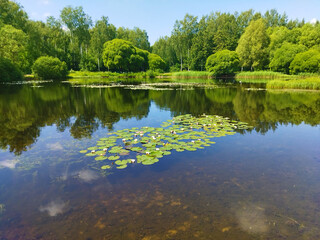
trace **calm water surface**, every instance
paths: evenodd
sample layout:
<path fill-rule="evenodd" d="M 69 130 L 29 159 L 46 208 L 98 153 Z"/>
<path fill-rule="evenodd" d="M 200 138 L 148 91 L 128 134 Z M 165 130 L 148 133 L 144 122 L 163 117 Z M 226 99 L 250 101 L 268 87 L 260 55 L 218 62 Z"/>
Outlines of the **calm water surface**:
<path fill-rule="evenodd" d="M 320 239 L 320 92 L 270 92 L 243 85 L 177 86 L 120 86 L 116 87 L 94 86 L 81 87 L 62 83 L 40 83 L 42 84 L 0 85 L 0 191 L 0 239 L 136 239 L 151 240 L 174 239 L 221 239 L 225 240 L 258 239 Z M 161 123 L 175 116 L 189 113 L 195 115 L 205 114 L 219 115 L 249 123 L 254 129 L 238 132 L 234 135 L 214 139 L 216 144 L 194 152 L 173 152 L 153 165 L 130 164 L 126 169 L 101 170 L 102 162 L 78 152 L 94 145 L 100 138 L 106 137 L 107 133 L 126 128 L 147 126 L 160 127 Z"/>

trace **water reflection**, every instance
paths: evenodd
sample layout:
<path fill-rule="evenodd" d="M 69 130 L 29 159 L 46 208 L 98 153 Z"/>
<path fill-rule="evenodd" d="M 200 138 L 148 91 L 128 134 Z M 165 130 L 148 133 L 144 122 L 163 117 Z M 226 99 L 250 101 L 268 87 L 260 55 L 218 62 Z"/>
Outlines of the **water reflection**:
<path fill-rule="evenodd" d="M 153 100 L 159 108 L 170 110 L 174 115 L 190 113 L 197 115 L 203 113 L 220 115 L 246 122 L 255 127 L 256 131 L 264 133 L 270 130 L 275 130 L 279 124 L 299 124 L 303 122 L 312 125 L 317 125 L 320 121 L 320 94 L 316 92 L 280 92 L 254 91 L 239 87 L 225 87 L 213 89 L 197 88 L 191 91 L 185 91 L 179 87 L 172 91 L 134 90 L 119 88 L 75 88 L 65 84 L 54 84 L 50 83 L 41 88 L 33 88 L 27 85 L 19 86 L 12 92 L 13 85 L 3 85 L 0 97 L 0 109 L 1 113 L 0 120 L 0 147 L 11 151 L 17 154 L 27 150 L 39 138 L 41 129 L 46 126 L 54 124 L 59 132 L 68 130 L 75 139 L 88 138 L 101 127 L 111 129 L 115 123 L 122 119 L 128 119 L 134 117 L 138 120 L 148 115 L 150 104 Z M 62 147 L 58 144 L 47 146 L 60 151 Z M 3 91 L 8 87 L 11 91 Z"/>

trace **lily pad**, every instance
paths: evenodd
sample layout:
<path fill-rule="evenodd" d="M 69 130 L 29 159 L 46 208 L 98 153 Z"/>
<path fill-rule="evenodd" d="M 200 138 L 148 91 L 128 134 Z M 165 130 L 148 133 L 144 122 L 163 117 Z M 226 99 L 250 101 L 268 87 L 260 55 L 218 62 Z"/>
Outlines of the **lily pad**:
<path fill-rule="evenodd" d="M 104 170 L 106 169 L 110 169 L 112 167 L 109 165 L 105 165 L 100 168 Z"/>

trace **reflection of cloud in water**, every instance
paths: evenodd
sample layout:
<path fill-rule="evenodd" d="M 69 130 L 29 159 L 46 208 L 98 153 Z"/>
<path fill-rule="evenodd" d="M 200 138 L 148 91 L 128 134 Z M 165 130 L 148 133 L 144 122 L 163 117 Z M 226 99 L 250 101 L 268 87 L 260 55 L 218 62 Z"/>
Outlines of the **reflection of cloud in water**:
<path fill-rule="evenodd" d="M 58 142 L 49 144 L 45 145 L 51 150 L 55 151 L 59 150 L 63 150 L 63 146 Z"/>
<path fill-rule="evenodd" d="M 12 169 L 14 169 L 15 168 L 18 161 L 16 160 L 3 160 L 5 161 L 0 161 L 0 167 L 6 167 Z"/>
<path fill-rule="evenodd" d="M 65 202 L 64 202 L 60 200 L 55 200 L 57 201 L 52 201 L 46 205 L 44 206 L 40 206 L 39 210 L 42 212 L 47 212 L 49 216 L 55 216 L 59 214 L 62 214 L 64 209 L 66 205 Z"/>
<path fill-rule="evenodd" d="M 268 230 L 267 219 L 264 213 L 265 209 L 257 205 L 252 204 L 248 204 L 237 210 L 236 215 L 238 221 L 241 228 L 245 231 L 251 233 L 263 233 L 267 231 Z"/>
<path fill-rule="evenodd" d="M 86 182 L 90 182 L 99 178 L 99 175 L 95 172 L 91 170 L 82 170 L 78 172 L 78 176 L 82 181 Z"/>

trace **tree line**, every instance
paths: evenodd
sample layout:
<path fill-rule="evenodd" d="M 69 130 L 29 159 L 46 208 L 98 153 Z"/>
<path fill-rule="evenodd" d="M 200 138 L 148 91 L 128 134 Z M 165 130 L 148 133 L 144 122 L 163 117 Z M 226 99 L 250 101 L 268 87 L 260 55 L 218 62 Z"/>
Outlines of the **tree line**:
<path fill-rule="evenodd" d="M 1 0 L 0 5 L 0 59 L 5 58 L 16 64 L 25 73 L 30 73 L 34 63 L 40 56 L 51 56 L 57 58 L 66 63 L 68 70 L 109 71 L 144 71 L 148 69 L 154 69 L 160 66 L 167 71 L 198 70 L 205 70 L 208 57 L 217 52 L 219 57 L 212 57 L 211 62 L 215 63 L 229 54 L 233 62 L 232 69 L 236 68 L 234 63 L 239 62 L 239 69 L 250 70 L 258 70 L 269 69 L 276 71 L 289 73 L 310 72 L 315 72 L 319 71 L 320 55 L 320 22 L 313 24 L 307 23 L 303 20 L 288 20 L 286 13 L 280 14 L 274 9 L 267 11 L 263 14 L 250 10 L 239 13 L 227 13 L 215 12 L 200 18 L 188 14 L 181 20 L 176 21 L 170 36 L 160 37 L 151 47 L 146 31 L 139 28 L 130 29 L 123 27 L 117 28 L 109 22 L 108 17 L 103 16 L 94 23 L 89 15 L 85 13 L 82 7 L 74 7 L 68 6 L 62 9 L 58 19 L 51 16 L 47 18 L 46 22 L 30 20 L 27 14 L 18 3 L 8 0 Z M 107 57 L 112 55 L 112 47 L 126 46 L 129 52 L 125 52 L 129 60 L 124 57 L 115 56 L 111 59 Z M 214 66 L 207 66 L 207 69 L 214 69 Z M 126 44 L 118 39 L 126 40 Z M 112 44 L 104 44 L 113 40 Z M 106 48 L 111 50 L 106 54 Z M 153 62 L 150 67 L 150 60 Z M 121 67 L 115 65 L 119 63 Z"/>

